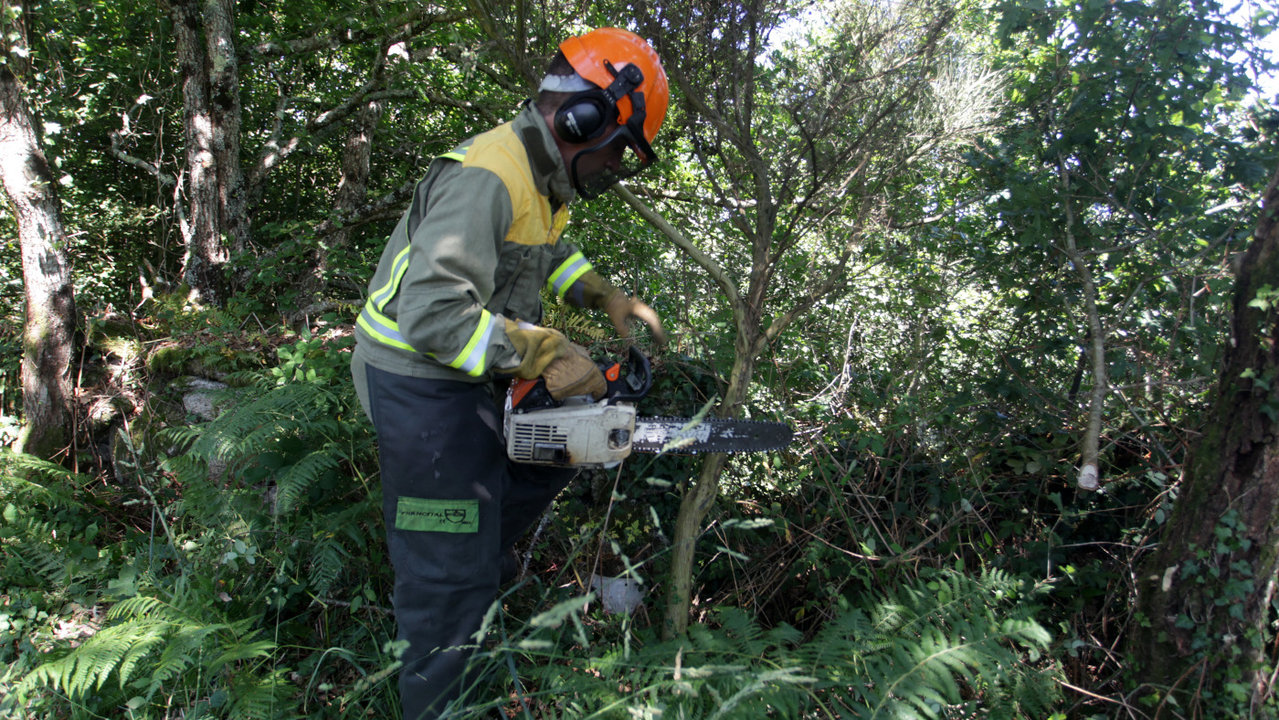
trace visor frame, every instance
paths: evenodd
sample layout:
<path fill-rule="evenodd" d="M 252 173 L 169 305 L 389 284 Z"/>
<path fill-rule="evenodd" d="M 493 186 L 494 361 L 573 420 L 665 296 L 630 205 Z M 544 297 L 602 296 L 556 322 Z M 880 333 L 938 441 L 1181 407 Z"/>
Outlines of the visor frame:
<path fill-rule="evenodd" d="M 657 154 L 642 134 L 642 118 L 639 124 L 641 130 L 637 135 L 630 123 L 617 126 L 615 130 L 595 144 L 575 154 L 569 168 L 573 185 L 579 196 L 585 201 L 597 197 L 615 184 L 634 176 L 658 160 Z M 619 141 L 624 142 L 623 159 L 628 148 L 639 163 L 634 165 L 623 164 L 618 170 L 605 169 L 585 178 L 579 170 L 580 163 L 593 154 L 604 151 Z"/>

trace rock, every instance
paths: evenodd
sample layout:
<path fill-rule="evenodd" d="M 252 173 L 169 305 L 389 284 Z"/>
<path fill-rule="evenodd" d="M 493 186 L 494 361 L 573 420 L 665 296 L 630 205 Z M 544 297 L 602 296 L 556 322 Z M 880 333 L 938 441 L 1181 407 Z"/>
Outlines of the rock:
<path fill-rule="evenodd" d="M 219 411 L 215 403 L 214 394 L 227 389 L 227 385 L 220 382 L 199 378 L 190 378 L 185 380 L 186 387 L 182 397 L 182 403 L 186 412 L 202 421 L 211 421 L 217 416 Z"/>
<path fill-rule="evenodd" d="M 598 593 L 602 607 L 607 614 L 630 614 L 639 606 L 643 599 L 644 593 L 641 583 L 638 579 L 604 576 L 593 574 L 590 581 L 590 588 Z"/>

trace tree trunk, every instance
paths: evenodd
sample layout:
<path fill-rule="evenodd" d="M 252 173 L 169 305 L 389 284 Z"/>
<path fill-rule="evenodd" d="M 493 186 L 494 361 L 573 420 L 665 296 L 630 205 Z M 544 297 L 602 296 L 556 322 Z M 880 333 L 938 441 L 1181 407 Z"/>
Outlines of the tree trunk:
<path fill-rule="evenodd" d="M 374 134 L 384 112 L 384 105 L 379 99 L 364 103 L 347 135 L 343 148 L 341 175 L 332 210 L 332 217 L 338 218 L 350 215 L 366 202 L 368 186 L 371 172 L 371 158 Z M 340 226 L 328 236 L 327 241 L 317 244 L 310 271 L 304 279 L 299 295 L 298 308 L 304 313 L 322 303 L 327 290 L 326 276 L 332 251 L 345 247 L 350 241 L 351 230 Z M 384 44 L 374 65 L 369 85 L 381 84 L 388 59 L 388 47 Z"/>
<path fill-rule="evenodd" d="M 1106 333 L 1102 323 L 1097 301 L 1098 291 L 1086 258 L 1077 246 L 1074 233 L 1075 220 L 1074 201 L 1071 195 L 1071 180 L 1066 159 L 1060 156 L 1058 164 L 1065 212 L 1064 251 L 1080 279 L 1088 331 L 1089 347 L 1088 356 L 1093 378 L 1088 417 L 1081 446 L 1081 459 L 1077 485 L 1081 490 L 1094 491 L 1100 488 L 1099 451 L 1105 401 L 1109 391 L 1109 385 L 1106 361 Z"/>
<path fill-rule="evenodd" d="M 15 449 L 50 460 L 69 446 L 72 388 L 70 371 L 75 325 L 74 295 L 65 250 L 65 239 L 55 181 L 44 157 L 20 81 L 7 65 L 0 65 L 0 178 L 17 223 L 23 269 L 26 307 L 22 369 L 24 424 Z"/>
<path fill-rule="evenodd" d="M 175 29 L 178 60 L 183 80 L 184 129 L 187 151 L 185 188 L 188 207 L 182 229 L 185 246 L 183 280 L 209 302 L 224 302 L 228 289 L 224 271 L 232 253 L 244 250 L 250 226 L 245 211 L 245 186 L 240 165 L 240 124 L 241 108 L 237 59 L 234 48 L 234 0 L 174 0 L 171 9 Z"/>
<path fill-rule="evenodd" d="M 702 524 L 718 496 L 719 484 L 727 459 L 724 454 L 711 454 L 704 460 L 696 482 L 683 496 L 672 536 L 672 554 L 664 633 L 667 638 L 681 636 L 687 631 L 692 598 L 692 583 L 696 552 L 696 544 L 702 533 Z M 758 354 L 744 327 L 738 330 L 738 339 L 734 367 L 718 414 L 723 417 L 736 417 L 745 400 Z"/>
<path fill-rule="evenodd" d="M 1260 221 L 1238 271 L 1229 348 L 1202 435 L 1186 462 L 1175 509 L 1157 549 L 1142 566 L 1138 578 L 1139 616 L 1128 646 L 1137 663 L 1133 676 L 1160 696 L 1175 695 L 1181 713 L 1190 708 L 1200 716 L 1241 717 L 1259 710 L 1261 701 L 1269 694 L 1268 678 L 1261 672 L 1270 605 L 1274 590 L 1279 517 L 1279 349 L 1279 201 L 1279 171 L 1265 193 Z"/>

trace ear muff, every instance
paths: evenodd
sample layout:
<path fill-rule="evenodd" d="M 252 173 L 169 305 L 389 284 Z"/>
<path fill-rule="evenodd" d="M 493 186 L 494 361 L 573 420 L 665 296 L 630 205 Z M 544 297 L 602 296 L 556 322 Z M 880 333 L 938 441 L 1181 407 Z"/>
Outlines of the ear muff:
<path fill-rule="evenodd" d="M 610 103 L 604 92 L 599 90 L 590 90 L 574 94 L 560 106 L 554 117 L 554 125 L 556 132 L 561 139 L 574 144 L 584 143 L 600 135 L 608 125 L 616 121 L 617 111 L 615 103 Z"/>
<path fill-rule="evenodd" d="M 617 124 L 619 112 L 618 101 L 622 98 L 627 97 L 641 85 L 644 78 L 641 70 L 633 64 L 625 66 L 619 72 L 605 59 L 604 66 L 614 78 L 608 88 L 587 90 L 569 97 L 556 112 L 554 119 L 555 129 L 560 138 L 570 143 L 579 144 L 592 140 L 601 135 L 608 127 Z"/>

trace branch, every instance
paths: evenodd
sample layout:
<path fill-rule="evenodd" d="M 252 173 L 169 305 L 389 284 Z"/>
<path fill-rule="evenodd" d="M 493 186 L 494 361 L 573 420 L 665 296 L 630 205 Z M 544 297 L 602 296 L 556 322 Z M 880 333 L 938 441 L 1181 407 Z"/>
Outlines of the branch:
<path fill-rule="evenodd" d="M 383 38 L 392 43 L 403 41 L 420 34 L 431 25 L 457 23 L 467 18 L 466 12 L 445 12 L 427 5 L 423 5 L 387 21 L 385 27 L 371 29 L 365 28 L 354 29 L 344 26 L 335 28 L 329 32 L 280 42 L 266 42 L 248 48 L 253 55 L 278 58 L 290 55 L 317 52 L 349 45 L 364 45 Z M 387 35 L 381 33 L 386 27 L 401 29 Z"/>
<path fill-rule="evenodd" d="M 307 130 L 313 134 L 325 130 L 330 126 L 346 119 L 362 109 L 367 103 L 385 100 L 406 99 L 416 97 L 418 93 L 413 89 L 389 89 L 375 90 L 377 83 L 373 82 L 365 85 L 355 94 L 337 106 L 320 113 L 306 124 Z"/>
<path fill-rule="evenodd" d="M 637 194 L 668 201 L 693 204 L 699 206 L 713 206 L 736 210 L 756 207 L 756 201 L 751 199 L 744 200 L 722 197 L 718 198 L 682 191 L 667 190 L 644 185 L 633 185 L 633 190 Z"/>
<path fill-rule="evenodd" d="M 418 93 L 410 89 L 397 90 L 391 89 L 373 92 L 370 85 L 366 85 L 335 107 L 321 112 L 306 123 L 305 129 L 310 136 L 321 136 L 332 130 L 339 122 L 348 118 L 369 102 L 380 100 L 409 98 L 416 97 Z M 264 146 L 264 151 L 249 174 L 249 187 L 256 187 L 274 167 L 300 147 L 303 134 L 296 134 L 286 139 L 280 138 L 283 118 L 291 102 L 300 98 L 281 98 L 276 111 L 276 123 L 273 128 L 271 140 Z"/>
<path fill-rule="evenodd" d="M 738 289 L 722 267 L 711 257 L 702 251 L 658 213 L 652 209 L 623 185 L 619 183 L 613 186 L 613 191 L 633 208 L 647 221 L 660 231 L 677 246 L 708 272 L 730 301 L 735 315 L 740 314 L 742 301 Z"/>
<path fill-rule="evenodd" d="M 486 106 L 478 105 L 473 102 L 439 94 L 426 88 L 419 88 L 421 95 L 436 105 L 441 105 L 476 113 L 484 118 L 486 122 L 495 126 L 505 122 Z"/>
<path fill-rule="evenodd" d="M 870 196 L 864 196 L 858 214 L 858 220 L 850 231 L 834 267 L 821 281 L 808 283 L 808 292 L 788 310 L 775 317 L 772 322 L 757 339 L 753 350 L 757 353 L 762 352 L 766 345 L 772 342 L 793 322 L 810 311 L 819 301 L 829 296 L 841 283 L 848 263 L 857 245 L 857 241 L 862 235 L 864 224 L 862 219 L 869 215 L 869 207 L 875 200 Z"/>
<path fill-rule="evenodd" d="M 502 53 L 509 59 L 518 76 L 524 78 L 527 87 L 536 87 L 540 79 L 536 70 L 529 65 L 527 54 L 519 50 L 526 47 L 520 38 L 516 38 L 516 47 L 506 40 L 506 36 L 498 30 L 496 13 L 488 5 L 487 0 L 467 0 L 472 10 L 471 16 L 476 20 Z M 517 20 L 518 32 L 523 35 L 523 23 Z M 523 3 L 519 3 L 518 11 L 522 14 Z"/>
<path fill-rule="evenodd" d="M 344 229 L 398 214 L 404 201 L 411 196 L 418 180 L 414 179 L 405 182 L 395 189 L 374 200 L 352 209 L 336 217 L 329 218 L 315 227 L 315 237 L 322 237 Z"/>
<path fill-rule="evenodd" d="M 156 178 L 161 185 L 166 187 L 175 185 L 177 181 L 175 177 L 162 171 L 159 165 L 129 154 L 124 148 L 124 139 L 133 136 L 131 125 L 131 113 L 146 104 L 152 98 L 146 94 L 139 96 L 132 108 L 121 114 L 121 129 L 110 132 L 110 154 L 120 161 Z"/>
<path fill-rule="evenodd" d="M 377 199 L 346 212 L 332 217 L 316 225 L 313 234 L 315 238 L 322 238 L 337 232 L 370 222 L 396 216 L 401 212 L 401 205 L 412 193 L 418 180 L 408 181 Z M 259 261 L 268 262 L 280 256 L 286 249 L 284 245 L 278 245 L 260 255 Z"/>
<path fill-rule="evenodd" d="M 968 199 L 955 204 L 941 212 L 906 222 L 890 222 L 887 227 L 891 230 L 907 230 L 933 224 L 947 218 L 955 216 L 958 212 L 978 203 L 986 202 L 992 196 L 982 194 Z"/>
<path fill-rule="evenodd" d="M 461 67 L 471 66 L 486 76 L 497 86 L 516 96 L 527 96 L 530 92 L 531 87 L 535 87 L 512 82 L 509 73 L 502 72 L 487 64 L 482 63 L 474 58 L 467 58 L 463 56 L 463 51 L 456 46 L 446 46 L 433 49 L 441 55 Z M 415 63 L 423 59 L 424 54 L 420 52 L 413 52 L 411 58 Z"/>

